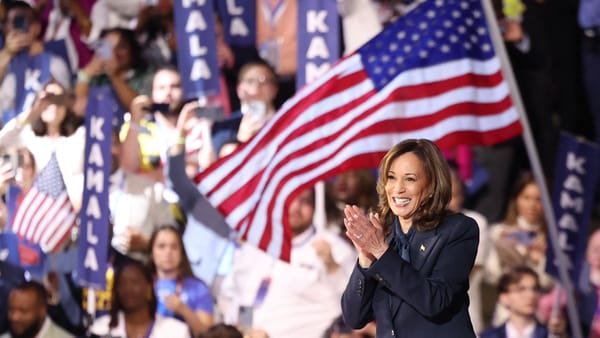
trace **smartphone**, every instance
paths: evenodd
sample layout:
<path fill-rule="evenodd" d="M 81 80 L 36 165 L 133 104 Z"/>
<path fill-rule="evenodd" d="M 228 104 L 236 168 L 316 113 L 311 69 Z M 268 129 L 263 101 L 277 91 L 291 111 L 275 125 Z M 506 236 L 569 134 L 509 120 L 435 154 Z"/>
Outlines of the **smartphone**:
<path fill-rule="evenodd" d="M 206 118 L 213 121 L 219 121 L 223 119 L 224 117 L 224 108 L 220 106 L 206 106 L 202 107 L 197 107 L 195 113 L 196 117 L 201 118 Z"/>
<path fill-rule="evenodd" d="M 3 165 L 7 163 L 11 165 L 10 166 L 13 177 L 15 177 L 17 170 L 19 166 L 19 154 L 17 153 L 3 153 L 1 156 Z"/>
<path fill-rule="evenodd" d="M 169 113 L 170 109 L 170 104 L 166 103 L 153 103 L 151 107 L 151 111 L 152 113 L 157 112 L 161 112 L 159 113 L 165 114 Z"/>
<path fill-rule="evenodd" d="M 29 20 L 26 16 L 22 15 L 18 15 L 14 17 L 12 21 L 12 25 L 13 29 L 22 31 L 23 32 L 28 32 L 29 28 Z"/>
<path fill-rule="evenodd" d="M 58 105 L 67 105 L 68 100 L 69 98 L 67 94 L 65 93 L 58 94 L 54 94 L 48 93 L 47 97 L 48 101 Z"/>
<path fill-rule="evenodd" d="M 253 101 L 246 102 L 242 104 L 241 110 L 243 114 L 248 114 L 253 116 L 259 121 L 264 121 L 266 118 L 266 105 L 263 101 L 251 100 Z"/>
<path fill-rule="evenodd" d="M 242 330 L 243 331 L 247 331 L 251 329 L 253 325 L 253 307 L 251 306 L 241 306 L 239 307 L 238 318 L 238 325 Z"/>
<path fill-rule="evenodd" d="M 108 60 L 112 58 L 113 54 L 113 47 L 111 42 L 105 39 L 101 39 L 96 49 L 96 52 L 98 56 L 101 60 Z"/>

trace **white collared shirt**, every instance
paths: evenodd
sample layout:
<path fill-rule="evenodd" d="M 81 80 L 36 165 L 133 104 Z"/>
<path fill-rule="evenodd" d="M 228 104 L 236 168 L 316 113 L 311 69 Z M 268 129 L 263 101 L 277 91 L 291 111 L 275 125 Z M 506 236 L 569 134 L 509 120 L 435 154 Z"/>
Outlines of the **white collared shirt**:
<path fill-rule="evenodd" d="M 534 338 L 534 333 L 536 325 L 536 323 L 534 322 L 527 326 L 525 328 L 522 332 L 520 332 L 508 321 L 506 324 L 506 337 L 509 338 Z"/>

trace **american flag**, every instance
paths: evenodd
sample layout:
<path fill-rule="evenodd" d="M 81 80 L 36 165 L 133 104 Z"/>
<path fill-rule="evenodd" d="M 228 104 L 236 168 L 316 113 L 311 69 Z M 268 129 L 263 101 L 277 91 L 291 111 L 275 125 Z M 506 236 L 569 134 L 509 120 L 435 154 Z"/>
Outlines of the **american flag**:
<path fill-rule="evenodd" d="M 55 154 L 53 153 L 48 163 L 39 173 L 30 189 L 26 193 L 21 203 L 18 207 L 12 225 L 13 231 L 20 237 L 39 245 L 44 252 L 54 252 L 65 243 L 75 223 L 77 215 L 68 197 L 63 178 L 61 174 Z"/>
<path fill-rule="evenodd" d="M 409 138 L 427 138 L 435 141 L 442 150 L 461 144 L 477 144 L 490 145 L 518 136 L 522 131 L 518 113 L 513 104 L 488 32 L 485 13 L 479 0 L 430 0 L 422 3 L 392 24 L 353 54 L 342 59 L 325 74 L 292 97 L 258 134 L 231 155 L 217 162 L 197 177 L 198 188 L 225 217 L 228 223 L 242 238 L 282 260 L 289 260 L 291 237 L 290 229 L 285 223 L 288 203 L 297 193 L 319 181 L 351 169 L 376 167 L 386 151 L 401 140 Z"/>

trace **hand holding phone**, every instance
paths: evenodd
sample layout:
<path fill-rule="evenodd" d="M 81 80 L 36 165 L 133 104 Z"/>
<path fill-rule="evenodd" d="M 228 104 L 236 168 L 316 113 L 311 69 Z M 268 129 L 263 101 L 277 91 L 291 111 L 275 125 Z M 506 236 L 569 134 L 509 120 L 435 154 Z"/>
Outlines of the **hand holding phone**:
<path fill-rule="evenodd" d="M 242 113 L 252 116 L 256 121 L 263 122 L 266 118 L 266 105 L 263 101 L 254 100 L 243 103 L 241 109 Z"/>
<path fill-rule="evenodd" d="M 238 319 L 238 325 L 243 332 L 246 332 L 252 329 L 253 323 L 253 307 L 251 306 L 240 306 L 239 308 Z"/>
<path fill-rule="evenodd" d="M 97 48 L 96 49 L 96 55 L 97 53 L 99 59 L 102 60 L 109 60 L 112 58 L 113 54 L 113 48 L 112 44 L 109 40 L 105 39 L 101 39 Z"/>

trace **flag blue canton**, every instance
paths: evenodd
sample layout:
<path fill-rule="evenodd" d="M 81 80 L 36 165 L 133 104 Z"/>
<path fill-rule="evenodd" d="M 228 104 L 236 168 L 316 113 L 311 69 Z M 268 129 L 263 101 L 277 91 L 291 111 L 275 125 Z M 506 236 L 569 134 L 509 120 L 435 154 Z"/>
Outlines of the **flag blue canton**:
<path fill-rule="evenodd" d="M 399 18 L 391 25 L 396 26 L 385 30 L 358 50 L 363 64 L 378 91 L 399 74 L 406 70 L 430 66 L 464 58 L 479 60 L 487 60 L 494 56 L 493 46 L 489 36 L 484 12 L 480 0 L 427 0 L 405 15 Z"/>
<path fill-rule="evenodd" d="M 39 191 L 48 195 L 55 199 L 59 197 L 65 190 L 65 186 L 58 164 L 55 153 L 53 153 L 49 161 L 36 178 L 33 184 Z"/>

